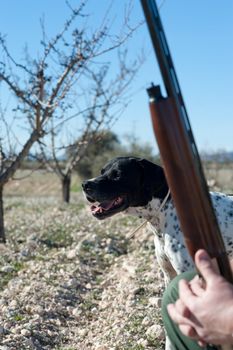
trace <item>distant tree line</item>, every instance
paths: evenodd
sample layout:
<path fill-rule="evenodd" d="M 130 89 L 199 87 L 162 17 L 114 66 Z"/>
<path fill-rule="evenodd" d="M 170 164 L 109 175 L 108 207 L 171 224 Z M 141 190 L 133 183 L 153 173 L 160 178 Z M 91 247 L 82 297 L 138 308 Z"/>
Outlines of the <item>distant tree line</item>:
<path fill-rule="evenodd" d="M 160 161 L 159 155 L 156 155 L 151 145 L 140 142 L 138 138 L 131 134 L 129 134 L 124 137 L 124 141 L 120 140 L 117 134 L 107 129 L 98 132 L 93 135 L 89 135 L 89 139 L 93 141 L 88 144 L 83 156 L 80 160 L 74 167 L 73 171 L 77 173 L 81 180 L 93 177 L 99 174 L 100 171 L 104 164 L 111 159 L 118 156 L 135 156 L 145 158 L 153 162 L 159 163 Z M 21 169 L 46 169 L 43 159 L 38 159 L 34 154 L 29 154 L 22 163 Z M 60 168 L 65 167 L 67 160 L 71 158 L 76 151 L 76 145 L 69 146 L 64 154 L 60 156 L 59 160 Z M 47 160 L 51 165 L 52 169 L 53 158 Z M 76 142 L 78 144 L 82 137 Z"/>

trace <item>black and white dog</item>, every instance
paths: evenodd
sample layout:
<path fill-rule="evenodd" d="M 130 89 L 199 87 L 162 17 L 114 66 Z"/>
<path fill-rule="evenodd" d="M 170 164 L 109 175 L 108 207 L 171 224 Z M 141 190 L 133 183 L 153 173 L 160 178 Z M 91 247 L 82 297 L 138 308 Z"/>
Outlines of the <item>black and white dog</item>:
<path fill-rule="evenodd" d="M 193 263 L 186 249 L 181 231 L 179 222 L 164 174 L 163 168 L 145 159 L 133 157 L 117 157 L 106 164 L 101 171 L 101 175 L 97 177 L 83 182 L 82 187 L 88 201 L 92 203 L 91 210 L 93 216 L 100 220 L 105 219 L 120 212 L 124 212 L 147 220 L 151 229 L 155 235 L 155 251 L 158 262 L 164 274 L 166 284 L 177 274 L 189 270 L 193 267 Z M 220 193 L 211 193 L 212 201 L 223 237 L 228 255 L 233 258 L 233 197 Z"/>

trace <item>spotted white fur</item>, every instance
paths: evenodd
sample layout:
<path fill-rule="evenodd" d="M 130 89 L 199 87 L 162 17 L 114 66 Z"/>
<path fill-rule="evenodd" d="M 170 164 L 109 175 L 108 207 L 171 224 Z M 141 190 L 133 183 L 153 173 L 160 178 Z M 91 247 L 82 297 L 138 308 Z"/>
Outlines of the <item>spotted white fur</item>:
<path fill-rule="evenodd" d="M 181 231 L 178 217 L 172 201 L 168 201 L 162 210 L 158 213 L 158 209 L 161 204 L 161 200 L 153 198 L 145 207 L 131 207 L 126 210 L 126 213 L 148 220 L 150 230 L 155 234 L 155 251 L 158 262 L 164 274 L 166 284 L 177 274 L 192 269 L 194 265 L 192 260 L 188 253 L 184 243 L 184 239 Z M 223 237 L 227 252 L 230 258 L 233 258 L 233 196 L 228 196 L 221 193 L 211 193 L 211 197 L 218 221 Z"/>

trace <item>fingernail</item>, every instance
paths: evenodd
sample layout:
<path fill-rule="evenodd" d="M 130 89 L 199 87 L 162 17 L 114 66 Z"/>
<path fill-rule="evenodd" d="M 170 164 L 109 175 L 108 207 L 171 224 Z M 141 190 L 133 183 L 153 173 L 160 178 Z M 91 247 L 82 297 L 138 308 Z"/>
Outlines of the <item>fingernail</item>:
<path fill-rule="evenodd" d="M 210 259 L 208 255 L 205 251 L 201 251 L 203 252 L 200 252 L 198 258 L 199 256 L 199 260 L 204 261 L 209 261 L 209 259 Z"/>

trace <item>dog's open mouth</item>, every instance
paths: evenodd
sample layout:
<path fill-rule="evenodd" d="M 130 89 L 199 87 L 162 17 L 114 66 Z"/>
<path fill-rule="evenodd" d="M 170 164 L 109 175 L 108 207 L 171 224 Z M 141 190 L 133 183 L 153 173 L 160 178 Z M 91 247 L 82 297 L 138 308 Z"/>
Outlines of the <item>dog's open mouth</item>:
<path fill-rule="evenodd" d="M 125 199 L 123 196 L 120 196 L 116 198 L 111 200 L 105 200 L 99 203 L 92 204 L 91 207 L 91 211 L 93 215 L 94 216 L 99 219 L 103 219 L 123 210 L 127 207 L 126 197 Z"/>

